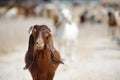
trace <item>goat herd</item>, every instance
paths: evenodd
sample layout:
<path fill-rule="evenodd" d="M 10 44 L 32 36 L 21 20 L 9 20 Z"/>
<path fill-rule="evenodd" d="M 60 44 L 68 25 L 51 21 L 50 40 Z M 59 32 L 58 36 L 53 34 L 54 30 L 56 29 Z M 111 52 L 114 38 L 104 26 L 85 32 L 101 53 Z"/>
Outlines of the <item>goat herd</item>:
<path fill-rule="evenodd" d="M 120 42 L 120 5 L 117 5 L 113 6 L 110 4 L 105 3 L 103 4 L 95 5 L 91 4 L 87 5 L 80 4 L 66 5 L 55 4 L 45 3 L 47 4 L 33 5 L 27 5 L 29 6 L 21 5 L 7 5 L 0 7 L 0 17 L 2 18 L 6 17 L 15 18 L 21 16 L 26 18 L 33 17 L 39 17 L 48 18 L 52 20 L 55 27 L 56 31 L 54 36 L 57 37 L 58 42 L 59 40 L 59 45 L 63 46 L 63 48 L 61 51 L 65 49 L 64 47 L 67 47 L 67 49 L 71 49 L 71 51 L 66 51 L 66 54 L 62 54 L 62 57 L 65 58 L 67 54 L 69 57 L 70 60 L 74 60 L 74 56 L 72 54 L 76 50 L 69 48 L 72 46 L 77 44 L 78 40 L 77 40 L 79 33 L 79 26 L 82 24 L 94 24 L 99 23 L 97 24 L 103 23 L 108 25 L 108 31 L 111 35 L 113 40 L 114 39 Z M 54 46 L 52 36 L 51 31 L 48 27 L 50 26 L 42 25 L 35 25 L 29 29 L 32 31 L 32 32 L 29 38 L 29 41 L 28 50 L 26 54 L 25 59 L 26 64 L 24 68 L 25 69 L 29 69 L 30 72 L 33 79 L 34 80 L 53 80 L 54 75 L 57 68 L 60 63 L 64 64 L 63 63 L 59 53 Z"/>
<path fill-rule="evenodd" d="M 92 23 L 103 23 L 108 24 L 108 25 L 110 29 L 111 35 L 115 37 L 116 36 L 118 37 L 120 33 L 120 21 L 120 5 L 117 3 L 102 2 L 100 3 L 90 3 L 86 5 L 86 4 L 75 3 L 71 4 L 67 4 L 51 3 L 40 3 L 39 5 L 31 4 L 11 4 L 5 5 L 0 7 L 0 18 L 11 17 L 9 18 L 24 17 L 26 18 L 31 17 L 48 18 L 52 20 L 54 25 L 57 30 L 56 32 L 58 33 L 60 32 L 58 31 L 62 31 L 62 33 L 66 35 L 62 36 L 67 39 L 68 39 L 68 36 L 71 35 L 71 40 L 74 37 L 76 37 L 78 32 L 78 28 L 79 24 Z M 70 34 L 69 32 L 74 28 L 74 34 Z M 67 27 L 68 26 L 75 26 L 71 29 L 67 28 Z M 64 33 L 64 32 L 65 29 L 68 30 L 69 31 Z M 64 29 L 62 29 L 62 25 L 63 26 L 67 26 L 65 27 L 63 27 Z M 116 32 L 118 33 L 117 35 L 115 34 Z M 60 36 L 59 34 L 57 35 Z"/>

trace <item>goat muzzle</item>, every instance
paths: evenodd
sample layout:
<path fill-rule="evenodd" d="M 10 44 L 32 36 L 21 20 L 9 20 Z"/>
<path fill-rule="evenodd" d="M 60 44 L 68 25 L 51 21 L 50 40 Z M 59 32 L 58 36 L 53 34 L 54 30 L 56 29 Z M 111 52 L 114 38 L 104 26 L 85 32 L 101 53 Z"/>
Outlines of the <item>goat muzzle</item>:
<path fill-rule="evenodd" d="M 45 44 L 44 43 L 43 39 L 42 38 L 38 38 L 35 43 L 34 47 L 36 48 L 34 49 L 41 50 L 43 49 Z"/>

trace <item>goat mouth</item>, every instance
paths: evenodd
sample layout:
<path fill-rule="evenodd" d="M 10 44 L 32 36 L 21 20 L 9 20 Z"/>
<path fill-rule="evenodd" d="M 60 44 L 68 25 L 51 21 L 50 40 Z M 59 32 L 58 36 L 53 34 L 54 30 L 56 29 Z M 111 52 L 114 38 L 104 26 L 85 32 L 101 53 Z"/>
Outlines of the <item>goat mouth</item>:
<path fill-rule="evenodd" d="M 34 46 L 35 50 L 39 50 L 39 51 L 44 49 L 44 44 L 40 44 L 42 45 L 36 45 Z"/>

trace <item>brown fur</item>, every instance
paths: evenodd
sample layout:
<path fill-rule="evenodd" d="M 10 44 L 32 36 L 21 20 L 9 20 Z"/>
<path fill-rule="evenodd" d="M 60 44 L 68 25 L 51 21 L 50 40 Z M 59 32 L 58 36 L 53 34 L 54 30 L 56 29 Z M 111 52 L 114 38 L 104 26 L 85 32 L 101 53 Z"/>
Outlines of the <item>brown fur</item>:
<path fill-rule="evenodd" d="M 31 35 L 30 36 L 29 41 L 29 45 L 28 50 L 26 54 L 25 59 L 26 67 L 25 65 L 24 69 L 29 69 L 30 72 L 33 79 L 34 80 L 53 80 L 55 73 L 56 70 L 59 64 L 59 63 L 63 63 L 64 62 L 60 61 L 60 56 L 58 52 L 54 47 L 53 44 L 52 35 L 50 33 L 50 29 L 45 25 L 35 25 L 32 30 L 33 30 Z M 43 49 L 41 50 L 37 50 L 35 49 L 35 45 L 36 39 L 35 41 L 35 36 L 39 34 L 36 32 L 39 32 L 40 30 L 43 34 L 43 38 L 45 45 Z M 48 37 L 45 36 L 44 33 L 49 33 L 49 35 L 47 35 Z M 43 27 L 45 29 L 43 33 L 42 31 Z M 35 29 L 37 30 L 34 30 Z"/>
<path fill-rule="evenodd" d="M 109 17 L 108 23 L 110 27 L 116 27 L 117 26 L 117 22 L 116 21 L 115 16 L 112 12 L 108 12 L 108 19 Z"/>
<path fill-rule="evenodd" d="M 117 22 L 115 16 L 116 15 L 112 12 L 108 12 L 108 16 L 109 20 L 108 18 L 108 24 L 110 28 L 110 29 L 113 31 L 110 31 L 113 38 L 117 35 L 115 34 L 116 32 L 117 26 Z M 113 29 L 111 29 L 111 28 L 115 28 Z"/>
<path fill-rule="evenodd" d="M 58 29 L 59 17 L 59 15 L 58 14 L 54 12 L 54 14 L 52 16 L 53 21 L 56 28 Z"/>
<path fill-rule="evenodd" d="M 80 15 L 80 23 L 84 23 L 86 20 L 86 14 L 89 12 L 86 11 L 84 12 Z"/>

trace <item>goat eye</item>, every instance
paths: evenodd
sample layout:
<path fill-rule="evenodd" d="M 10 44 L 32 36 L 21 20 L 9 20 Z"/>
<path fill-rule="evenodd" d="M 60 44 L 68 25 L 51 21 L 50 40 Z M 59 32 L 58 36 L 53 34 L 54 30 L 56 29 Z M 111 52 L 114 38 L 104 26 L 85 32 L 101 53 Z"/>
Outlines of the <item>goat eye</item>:
<path fill-rule="evenodd" d="M 45 31 L 44 27 L 42 30 Z"/>

